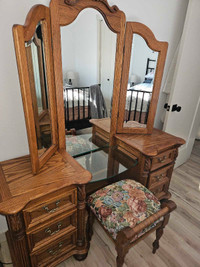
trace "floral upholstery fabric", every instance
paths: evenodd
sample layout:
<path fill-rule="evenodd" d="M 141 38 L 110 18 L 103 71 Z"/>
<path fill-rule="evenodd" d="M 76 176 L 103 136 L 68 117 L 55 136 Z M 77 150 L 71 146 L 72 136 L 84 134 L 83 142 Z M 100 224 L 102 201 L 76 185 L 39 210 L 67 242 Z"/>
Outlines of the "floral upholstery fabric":
<path fill-rule="evenodd" d="M 68 153 L 72 156 L 86 152 L 91 150 L 91 148 L 89 142 L 80 136 L 76 135 L 78 136 L 66 136 L 66 149 Z"/>
<path fill-rule="evenodd" d="M 97 191 L 88 197 L 88 204 L 93 212 L 104 227 L 111 235 L 116 240 L 117 233 L 126 227 L 134 228 L 138 224 L 153 214 L 157 212 L 161 209 L 160 203 L 156 197 L 145 187 L 139 183 L 133 180 L 126 179 L 107 186 Z M 155 226 L 160 220 L 159 220 L 154 223 L 145 229 L 140 233 L 134 237 L 133 241 Z"/>

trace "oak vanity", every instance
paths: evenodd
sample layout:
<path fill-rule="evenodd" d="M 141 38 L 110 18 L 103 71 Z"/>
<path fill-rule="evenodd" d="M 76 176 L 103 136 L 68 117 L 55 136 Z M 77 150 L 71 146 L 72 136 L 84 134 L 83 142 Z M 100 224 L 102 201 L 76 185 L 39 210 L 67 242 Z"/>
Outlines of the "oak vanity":
<path fill-rule="evenodd" d="M 167 50 L 167 42 L 158 42 L 150 29 L 141 23 L 131 22 L 126 22 L 125 14 L 115 6 L 110 6 L 106 0 L 51 0 L 49 7 L 38 5 L 34 6 L 28 14 L 24 25 L 14 25 L 13 34 L 28 138 L 30 155 L 5 161 L 0 163 L 0 214 L 6 216 L 8 227 L 7 237 L 14 266 L 55 266 L 66 259 L 73 255 L 78 260 L 83 260 L 87 256 L 88 250 L 86 227 L 87 215 L 85 202 L 87 195 L 104 185 L 112 182 L 117 179 L 130 178 L 137 180 L 146 186 L 160 199 L 169 198 L 170 194 L 168 190 L 173 169 L 179 146 L 184 144 L 184 140 L 153 128 L 154 120 Z M 62 49 L 64 45 L 62 36 L 64 32 L 63 28 L 69 29 L 72 24 L 77 22 L 80 16 L 86 16 L 88 12 L 94 12 L 99 25 L 103 22 L 110 32 L 116 36 L 112 39 L 115 46 L 110 48 L 113 52 L 112 79 L 107 79 L 107 85 L 103 78 L 103 72 L 99 69 L 100 76 L 95 83 L 101 83 L 102 92 L 104 87 L 112 89 L 105 103 L 110 103 L 111 117 L 107 118 L 90 120 L 93 126 L 92 142 L 98 145 L 96 152 L 105 159 L 106 155 L 106 174 L 91 183 L 92 175 L 91 169 L 81 165 L 81 155 L 72 158 L 66 150 L 66 105 L 69 111 L 69 105 L 64 98 L 63 89 L 64 62 Z M 146 61 L 142 68 L 143 76 L 133 72 L 132 68 L 134 64 L 138 65 L 142 60 Z M 137 45 L 146 47 L 146 59 L 136 58 L 141 54 L 135 50 Z M 136 76 L 141 78 L 147 86 L 140 88 L 131 85 L 137 85 Z M 83 99 L 82 115 L 88 112 Z M 74 118 L 74 103 L 71 107 Z M 79 97 L 76 106 L 80 107 Z M 84 154 L 89 155 L 91 148 Z M 80 120 L 80 108 L 77 116 Z M 129 79 L 134 76 L 134 82 Z M 92 161 L 90 157 L 90 166 Z"/>

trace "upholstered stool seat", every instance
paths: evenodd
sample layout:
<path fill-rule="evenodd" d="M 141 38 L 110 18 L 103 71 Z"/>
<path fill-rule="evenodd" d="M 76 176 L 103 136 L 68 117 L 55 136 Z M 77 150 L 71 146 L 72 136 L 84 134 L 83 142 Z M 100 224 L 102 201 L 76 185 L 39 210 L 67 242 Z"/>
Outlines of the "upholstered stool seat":
<path fill-rule="evenodd" d="M 97 191 L 90 196 L 88 200 L 88 203 L 91 209 L 107 231 L 109 232 L 114 239 L 116 239 L 117 233 L 121 230 L 127 227 L 133 228 L 140 223 L 153 214 L 157 212 L 161 209 L 161 205 L 157 198 L 145 187 L 136 181 L 127 179 L 117 182 Z M 138 234 L 138 235 L 135 239 L 143 234 L 155 226 L 159 221 L 158 220 Z"/>
<path fill-rule="evenodd" d="M 153 245 L 154 245 L 153 254 L 159 246 L 158 241 L 162 234 L 163 229 L 167 223 L 169 218 L 169 213 L 177 207 L 173 201 L 166 201 L 161 205 L 160 201 L 143 185 L 133 180 L 127 179 L 126 180 L 122 180 L 107 186 L 90 195 L 88 199 L 88 205 L 90 209 L 90 228 L 92 223 L 91 217 L 95 216 L 109 235 L 110 235 L 115 242 L 118 255 L 117 260 L 117 266 L 122 266 L 123 264 L 124 258 L 130 247 L 145 236 L 155 230 L 157 230 L 157 238 Z"/>

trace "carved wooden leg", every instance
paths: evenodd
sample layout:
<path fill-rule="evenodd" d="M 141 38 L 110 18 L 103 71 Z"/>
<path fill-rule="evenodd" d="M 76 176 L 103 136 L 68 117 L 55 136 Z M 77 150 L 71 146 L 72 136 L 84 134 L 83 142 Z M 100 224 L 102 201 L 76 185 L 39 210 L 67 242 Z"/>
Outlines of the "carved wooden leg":
<path fill-rule="evenodd" d="M 78 185 L 77 187 L 78 191 L 78 195 L 77 216 L 77 249 L 81 252 L 75 255 L 74 254 L 75 259 L 80 260 L 84 260 L 87 256 L 88 251 L 86 237 L 86 196 L 85 185 Z"/>
<path fill-rule="evenodd" d="M 7 234 L 8 241 L 13 264 L 16 267 L 27 267 L 31 266 L 27 247 L 28 247 L 25 230 L 24 222 L 22 213 L 21 212 L 14 215 L 12 215 L 6 216 L 7 221 L 9 230 Z"/>
<path fill-rule="evenodd" d="M 156 239 L 153 243 L 153 254 L 155 254 L 157 249 L 159 248 L 159 241 L 163 234 L 163 231 L 169 220 L 170 215 L 169 214 L 165 216 L 162 224 L 156 231 Z"/>

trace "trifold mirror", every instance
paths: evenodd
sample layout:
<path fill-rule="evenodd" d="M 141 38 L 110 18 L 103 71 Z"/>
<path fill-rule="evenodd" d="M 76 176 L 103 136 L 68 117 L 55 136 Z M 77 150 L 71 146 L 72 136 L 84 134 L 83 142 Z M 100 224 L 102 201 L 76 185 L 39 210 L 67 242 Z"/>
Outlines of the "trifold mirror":
<path fill-rule="evenodd" d="M 152 133 L 154 121 L 157 105 L 162 77 L 168 44 L 165 42 L 160 42 L 156 40 L 150 29 L 141 23 L 131 22 L 127 22 L 126 27 L 125 48 L 122 77 L 119 107 L 119 113 L 117 129 L 117 133 L 135 133 L 148 134 Z"/>
<path fill-rule="evenodd" d="M 31 159 L 33 173 L 37 173 L 39 170 L 57 149 L 58 145 L 57 136 L 57 126 L 56 107 L 54 81 L 53 62 L 52 56 L 51 33 L 49 8 L 39 5 L 32 8 L 28 15 L 24 26 L 14 24 L 13 31 L 18 67 L 25 116 Z"/>
<path fill-rule="evenodd" d="M 152 131 L 167 48 L 167 43 L 157 41 L 151 31 L 143 24 L 125 21 L 125 14 L 115 6 L 109 6 L 106 0 L 52 0 L 49 8 L 42 5 L 35 5 L 28 14 L 24 26 L 18 25 L 13 26 L 14 40 L 22 95 L 33 173 L 38 173 L 40 169 L 56 150 L 66 150 L 65 130 L 72 128 L 75 120 L 80 127 L 80 121 L 88 120 L 92 117 L 111 117 L 110 139 L 112 144 L 112 137 L 117 133 L 151 133 Z M 97 102 L 101 102 L 98 109 Z M 72 102 L 68 101 L 71 96 Z"/>

